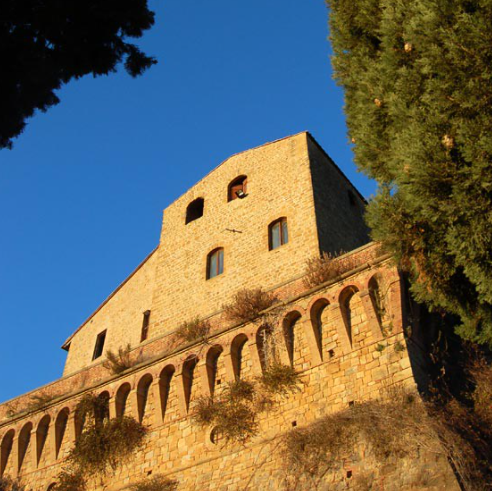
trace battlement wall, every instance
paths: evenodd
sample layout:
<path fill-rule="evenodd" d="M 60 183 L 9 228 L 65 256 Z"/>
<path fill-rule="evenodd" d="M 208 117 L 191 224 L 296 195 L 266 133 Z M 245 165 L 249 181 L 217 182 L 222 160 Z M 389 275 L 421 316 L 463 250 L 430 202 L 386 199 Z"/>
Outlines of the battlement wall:
<path fill-rule="evenodd" d="M 289 356 L 288 342 L 281 336 L 276 339 L 281 363 L 292 365 L 300 374 L 302 382 L 300 391 L 280 400 L 278 406 L 259 418 L 259 434 L 246 446 L 215 444 L 211 441 L 211 428 L 202 428 L 194 423 L 192 417 L 194 401 L 201 395 L 219 394 L 227 382 L 237 379 L 237 343 L 242 343 L 240 377 L 247 380 L 261 375 L 266 365 L 259 341 L 260 321 L 216 329 L 206 344 L 197 343 L 180 348 L 135 367 L 122 375 L 99 382 L 77 394 L 48 404 L 27 414 L 16 416 L 0 424 L 1 473 L 20 478 L 32 491 L 45 491 L 63 467 L 63 462 L 76 437 L 75 407 L 81 395 L 88 391 L 109 395 L 110 417 L 121 415 L 121 411 L 138 419 L 150 429 L 144 448 L 137 452 L 131 462 L 117 469 L 110 479 L 109 489 L 118 489 L 145 478 L 150 472 L 168 475 L 180 481 L 179 489 L 242 489 L 238 484 L 251 480 L 251 489 L 280 489 L 282 459 L 275 454 L 273 441 L 295 425 L 303 426 L 322 416 L 344 408 L 353 403 L 377 397 L 384 388 L 399 383 L 414 387 L 413 375 L 403 333 L 400 277 L 388 260 L 378 256 L 374 245 L 360 251 L 361 258 L 373 257 L 342 276 L 310 290 L 304 288 L 293 297 L 285 300 L 276 321 L 282 334 L 292 329 L 293 353 Z M 385 285 L 385 316 L 382 320 L 371 299 L 370 286 L 374 278 Z M 183 376 L 183 368 L 190 359 L 198 359 L 191 387 L 186 387 L 190 377 Z M 269 449 L 264 468 L 252 476 L 252 467 L 257 465 L 262 448 Z M 213 374 L 207 361 L 210 350 L 220 353 Z M 301 289 L 300 279 L 290 284 L 291 288 Z M 98 489 L 99 483 L 93 482 L 90 489 Z"/>

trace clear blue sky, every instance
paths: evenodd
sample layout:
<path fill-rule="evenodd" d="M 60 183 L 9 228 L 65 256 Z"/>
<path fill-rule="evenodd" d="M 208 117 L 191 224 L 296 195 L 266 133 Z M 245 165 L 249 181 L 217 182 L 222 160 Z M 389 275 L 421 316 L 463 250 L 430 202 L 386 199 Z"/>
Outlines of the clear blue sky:
<path fill-rule="evenodd" d="M 193 184 L 231 154 L 308 129 L 366 197 L 375 192 L 375 185 L 356 171 L 346 136 L 342 92 L 331 79 L 326 8 L 322 0 L 251 0 L 244 2 L 225 0 L 163 0 L 150 2 L 156 13 L 156 24 L 139 43 L 145 51 L 157 57 L 160 62 L 141 77 L 133 80 L 124 71 L 98 79 L 87 77 L 66 86 L 60 92 L 61 103 L 47 113 L 34 116 L 12 150 L 0 150 L 0 323 L 1 343 L 0 366 L 0 402 L 60 377 L 66 354 L 59 348 L 65 340 L 158 243 L 162 210 Z"/>

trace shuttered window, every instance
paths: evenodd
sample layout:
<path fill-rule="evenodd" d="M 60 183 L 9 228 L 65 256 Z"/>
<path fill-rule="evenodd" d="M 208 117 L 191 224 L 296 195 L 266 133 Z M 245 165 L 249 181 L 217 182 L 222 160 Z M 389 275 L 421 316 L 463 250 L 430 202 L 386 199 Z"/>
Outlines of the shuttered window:
<path fill-rule="evenodd" d="M 228 202 L 245 196 L 247 192 L 247 176 L 239 176 L 230 183 L 228 187 Z"/>

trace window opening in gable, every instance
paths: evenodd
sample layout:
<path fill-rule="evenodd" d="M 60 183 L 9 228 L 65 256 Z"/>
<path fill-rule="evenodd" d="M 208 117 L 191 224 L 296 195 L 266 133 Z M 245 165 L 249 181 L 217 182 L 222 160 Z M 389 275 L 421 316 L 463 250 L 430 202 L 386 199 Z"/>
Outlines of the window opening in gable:
<path fill-rule="evenodd" d="M 94 360 L 100 357 L 103 353 L 104 346 L 106 337 L 106 330 L 105 330 L 100 333 L 99 333 L 97 337 L 95 346 L 92 360 Z"/>
<path fill-rule="evenodd" d="M 188 205 L 186 212 L 186 216 L 185 225 L 203 216 L 204 208 L 204 198 L 197 198 Z"/>
<path fill-rule="evenodd" d="M 236 178 L 229 184 L 228 189 L 228 200 L 229 202 L 238 198 L 242 199 L 242 198 L 246 197 L 247 193 L 247 176 L 242 175 Z"/>

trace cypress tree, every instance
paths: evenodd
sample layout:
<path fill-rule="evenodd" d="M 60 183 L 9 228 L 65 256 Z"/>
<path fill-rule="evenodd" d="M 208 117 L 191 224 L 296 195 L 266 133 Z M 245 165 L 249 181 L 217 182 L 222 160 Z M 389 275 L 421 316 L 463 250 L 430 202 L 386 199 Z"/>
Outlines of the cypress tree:
<path fill-rule="evenodd" d="M 411 277 L 414 296 L 437 310 L 451 314 L 459 320 L 458 333 L 465 338 L 492 345 L 492 7 L 492 0 L 361 0 L 327 0 L 330 11 L 330 27 L 335 77 L 345 91 L 345 112 L 357 166 L 379 183 L 378 195 L 370 202 L 367 215 L 374 239 L 381 240 Z"/>

